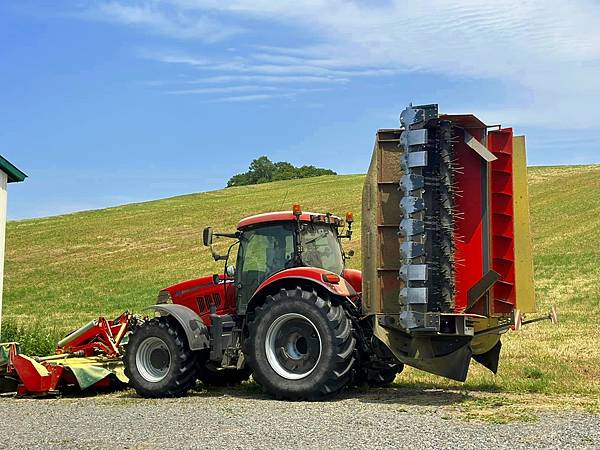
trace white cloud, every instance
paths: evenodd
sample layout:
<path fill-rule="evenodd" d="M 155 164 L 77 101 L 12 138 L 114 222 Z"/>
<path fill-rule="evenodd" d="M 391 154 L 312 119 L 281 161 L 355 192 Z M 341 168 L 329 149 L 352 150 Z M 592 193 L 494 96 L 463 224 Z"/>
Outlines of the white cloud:
<path fill-rule="evenodd" d="M 143 49 L 138 51 L 139 56 L 169 64 L 183 64 L 193 66 L 203 67 L 208 66 L 211 62 L 210 60 L 193 56 L 185 55 L 180 53 L 151 51 Z"/>
<path fill-rule="evenodd" d="M 142 81 L 141 83 L 147 86 L 154 87 L 162 87 L 176 84 L 181 85 L 182 83 L 186 85 L 211 85 L 228 84 L 233 83 L 236 87 L 238 83 L 264 83 L 260 86 L 267 84 L 292 85 L 312 85 L 316 84 L 333 85 L 343 85 L 350 82 L 350 78 L 345 78 L 325 76 L 296 75 L 288 76 L 254 75 L 219 75 L 215 76 L 204 76 L 200 78 L 173 80 L 158 80 Z"/>
<path fill-rule="evenodd" d="M 226 97 L 218 98 L 211 101 L 218 102 L 248 102 L 262 100 L 269 100 L 276 97 L 276 96 L 269 94 L 251 94 L 253 95 L 235 96 Z"/>
<path fill-rule="evenodd" d="M 176 8 L 167 7 L 168 2 L 151 1 L 134 1 L 126 2 L 111 1 L 100 3 L 88 10 L 83 16 L 91 19 L 100 20 L 147 28 L 155 33 L 178 39 L 201 39 L 207 42 L 217 42 L 237 34 L 243 31 L 240 27 L 233 25 L 226 25 L 204 14 L 183 14 Z"/>
<path fill-rule="evenodd" d="M 332 77 L 322 76 L 299 75 L 285 76 L 255 75 L 220 75 L 218 76 L 209 76 L 188 81 L 191 84 L 197 84 L 250 82 L 279 83 L 288 84 L 309 84 L 313 83 L 324 84 L 345 84 L 349 82 L 349 78 Z"/>
<path fill-rule="evenodd" d="M 328 90 L 327 88 L 284 88 L 275 86 L 250 85 L 246 86 L 231 86 L 202 88 L 168 91 L 167 94 L 184 95 L 202 95 L 208 97 L 206 102 L 244 102 L 270 100 L 276 98 L 286 98 L 289 100 L 295 100 L 299 94 L 314 92 L 322 92 Z M 231 95 L 217 96 L 220 94 L 236 94 L 239 93 L 247 93 L 243 95 Z"/>
<path fill-rule="evenodd" d="M 230 93 L 251 92 L 262 91 L 260 92 L 275 91 L 279 91 L 281 88 L 269 86 L 247 85 L 243 85 L 239 86 L 231 86 L 219 87 L 201 88 L 167 91 L 168 94 L 184 95 L 195 94 L 225 94 Z"/>
<path fill-rule="evenodd" d="M 235 73 L 280 76 L 302 76 L 315 77 L 312 79 L 346 80 L 350 77 L 360 77 L 390 75 L 400 73 L 398 69 L 371 67 L 359 68 L 350 67 L 344 70 L 344 66 L 341 62 L 338 68 L 330 68 L 317 64 L 312 61 L 299 58 L 293 58 L 294 63 L 280 63 L 264 64 L 257 60 L 256 55 L 240 56 L 219 59 L 215 58 L 211 59 L 195 56 L 177 51 L 158 51 L 140 50 L 139 55 L 145 58 L 165 63 L 187 65 L 208 71 L 215 71 Z M 290 57 L 287 62 L 293 61 Z"/>
<path fill-rule="evenodd" d="M 105 14 L 120 22 L 147 26 L 165 34 L 206 39 L 212 26 L 209 17 L 219 17 L 219 26 L 234 30 L 239 22 L 255 24 L 246 32 L 258 50 L 241 56 L 235 52 L 219 61 L 210 61 L 187 54 L 165 53 L 153 56 L 164 62 L 192 65 L 207 71 L 219 71 L 233 83 L 236 77 L 311 77 L 337 80 L 358 77 L 388 76 L 408 71 L 427 72 L 456 77 L 496 80 L 506 84 L 512 97 L 494 109 L 503 116 L 510 114 L 513 122 L 516 116 L 522 124 L 596 127 L 596 107 L 600 100 L 600 4 L 592 0 L 507 0 L 501 3 L 484 0 L 431 0 L 427 2 L 392 0 L 365 2 L 342 0 L 162 0 L 148 0 L 131 7 L 113 1 L 103 8 Z M 261 33 L 264 23 L 290 28 L 297 40 L 308 44 L 298 47 L 284 48 Z"/>

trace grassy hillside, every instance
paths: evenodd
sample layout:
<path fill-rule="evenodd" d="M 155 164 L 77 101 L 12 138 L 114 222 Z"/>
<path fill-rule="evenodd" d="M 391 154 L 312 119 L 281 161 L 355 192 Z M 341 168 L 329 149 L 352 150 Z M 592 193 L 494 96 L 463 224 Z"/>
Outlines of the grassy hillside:
<path fill-rule="evenodd" d="M 289 209 L 294 201 L 300 202 L 304 210 L 325 211 L 341 214 L 352 209 L 357 220 L 355 238 L 348 246 L 357 252 L 350 265 L 357 268 L 360 264 L 360 206 L 363 175 L 323 177 L 235 188 L 64 216 L 8 223 L 4 315 L 8 332 L 19 326 L 34 327 L 48 335 L 48 341 L 101 314 L 111 316 L 127 308 L 136 312 L 154 302 L 158 289 L 174 282 L 220 271 L 201 242 L 201 229 L 210 224 L 218 230 L 232 230 L 241 217 L 271 210 Z M 467 385 L 473 388 L 554 393 L 600 394 L 600 347 L 597 334 L 600 326 L 600 166 L 531 168 L 529 174 L 537 299 L 542 312 L 556 303 L 562 323 L 557 328 L 545 323 L 527 327 L 504 338 L 503 358 L 499 375 L 494 377 L 475 365 Z M 398 380 L 402 383 L 443 386 L 459 386 L 455 383 L 408 369 Z"/>

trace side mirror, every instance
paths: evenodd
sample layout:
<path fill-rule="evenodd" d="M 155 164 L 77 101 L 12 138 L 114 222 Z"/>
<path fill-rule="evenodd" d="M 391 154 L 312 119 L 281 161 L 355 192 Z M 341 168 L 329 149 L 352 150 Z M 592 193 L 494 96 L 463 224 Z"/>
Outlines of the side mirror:
<path fill-rule="evenodd" d="M 212 227 L 205 227 L 203 231 L 203 242 L 204 246 L 209 246 L 212 244 L 213 238 L 213 234 Z"/>

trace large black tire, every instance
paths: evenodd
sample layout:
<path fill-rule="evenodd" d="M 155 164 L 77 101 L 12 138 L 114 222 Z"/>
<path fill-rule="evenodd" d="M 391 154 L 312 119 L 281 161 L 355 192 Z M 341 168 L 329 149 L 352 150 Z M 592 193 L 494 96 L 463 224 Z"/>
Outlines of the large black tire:
<path fill-rule="evenodd" d="M 152 398 L 159 397 L 172 397 L 184 395 L 195 383 L 197 378 L 197 354 L 189 349 L 186 337 L 184 332 L 176 321 L 168 317 L 160 317 L 145 322 L 133 332 L 126 347 L 124 356 L 125 374 L 129 379 L 129 383 L 140 396 Z"/>
<path fill-rule="evenodd" d="M 247 367 L 237 370 L 238 369 L 223 368 L 215 366 L 213 362 L 207 360 L 206 362 L 198 366 L 198 379 L 206 385 L 222 387 L 227 386 L 235 386 L 249 379 L 252 371 Z"/>
<path fill-rule="evenodd" d="M 283 289 L 274 296 L 267 296 L 264 304 L 256 309 L 253 317 L 248 324 L 249 334 L 244 347 L 248 364 L 252 370 L 254 380 L 261 385 L 269 393 L 278 399 L 301 400 L 315 400 L 336 394 L 344 388 L 351 379 L 354 360 L 355 340 L 353 336 L 351 322 L 342 306 L 334 304 L 322 298 L 314 291 L 308 291 L 298 288 L 290 290 Z"/>
<path fill-rule="evenodd" d="M 372 387 L 387 387 L 392 384 L 395 380 L 396 376 L 403 370 L 404 366 L 402 363 L 395 364 L 393 363 L 388 363 L 383 367 L 375 369 L 371 368 L 365 369 L 367 375 L 365 376 L 367 384 Z"/>

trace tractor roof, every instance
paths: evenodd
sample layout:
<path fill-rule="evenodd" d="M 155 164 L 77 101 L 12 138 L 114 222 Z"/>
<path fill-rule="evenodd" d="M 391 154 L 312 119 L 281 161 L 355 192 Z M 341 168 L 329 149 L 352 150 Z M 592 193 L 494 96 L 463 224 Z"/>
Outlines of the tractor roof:
<path fill-rule="evenodd" d="M 296 221 L 296 215 L 291 211 L 281 211 L 279 212 L 273 212 L 254 215 L 241 220 L 237 225 L 237 229 L 241 230 L 250 226 L 259 224 L 263 224 L 271 222 L 290 221 Z M 309 222 L 327 222 L 327 215 L 318 213 L 306 212 L 301 212 L 299 217 L 300 221 Z M 329 215 L 329 218 L 332 224 L 337 225 L 341 225 L 341 219 L 337 216 Z"/>

